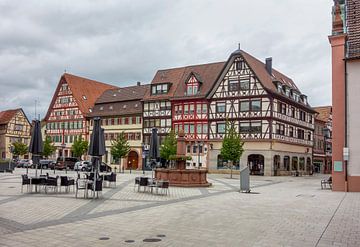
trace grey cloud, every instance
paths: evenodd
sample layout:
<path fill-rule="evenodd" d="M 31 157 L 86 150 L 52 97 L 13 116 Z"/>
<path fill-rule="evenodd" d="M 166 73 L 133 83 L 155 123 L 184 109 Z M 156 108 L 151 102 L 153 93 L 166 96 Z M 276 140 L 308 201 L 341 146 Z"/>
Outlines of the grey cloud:
<path fill-rule="evenodd" d="M 321 0 L 305 4 L 303 0 L 273 0 L 251 1 L 240 0 L 208 1 L 203 0 L 195 1 L 184 0 L 180 1 L 153 0 L 147 1 L 116 0 L 94 1 L 9 1 L 0 1 L 0 110 L 22 106 L 31 119 L 34 114 L 34 101 L 38 100 L 39 113 L 44 116 L 59 78 L 65 69 L 70 73 L 121 86 L 132 84 L 137 81 L 149 82 L 157 69 L 226 60 L 232 51 L 237 48 L 237 42 L 241 43 L 242 48 L 262 60 L 271 55 L 274 59 L 274 66 L 295 80 L 300 89 L 309 96 L 309 101 L 314 105 L 331 103 L 330 64 L 330 49 L 326 38 L 330 31 L 331 17 L 331 1 Z"/>

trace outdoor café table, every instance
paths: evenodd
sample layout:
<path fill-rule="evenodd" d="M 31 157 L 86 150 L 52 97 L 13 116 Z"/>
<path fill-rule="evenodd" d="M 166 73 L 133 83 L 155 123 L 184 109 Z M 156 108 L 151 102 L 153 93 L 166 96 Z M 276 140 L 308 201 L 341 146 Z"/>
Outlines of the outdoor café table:
<path fill-rule="evenodd" d="M 38 177 L 29 177 L 30 181 L 30 188 L 32 188 L 32 185 L 35 185 L 35 192 L 37 192 L 37 186 L 40 185 L 44 185 L 46 181 L 46 177 L 42 176 Z"/>

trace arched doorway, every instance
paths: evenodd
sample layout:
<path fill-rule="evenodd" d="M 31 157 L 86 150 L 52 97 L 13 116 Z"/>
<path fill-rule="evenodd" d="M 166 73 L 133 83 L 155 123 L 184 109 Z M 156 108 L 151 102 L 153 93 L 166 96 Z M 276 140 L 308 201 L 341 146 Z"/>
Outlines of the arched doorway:
<path fill-rule="evenodd" d="M 250 174 L 253 175 L 264 175 L 264 156 L 262 155 L 253 154 L 248 156 L 248 165 L 250 169 Z"/>
<path fill-rule="evenodd" d="M 292 171 L 297 171 L 298 169 L 298 157 L 294 156 L 296 157 L 292 157 Z"/>
<path fill-rule="evenodd" d="M 306 162 L 306 169 L 308 173 L 308 174 L 312 175 L 313 173 L 313 169 L 311 161 L 311 158 L 309 157 L 307 157 Z"/>
<path fill-rule="evenodd" d="M 274 171 L 274 176 L 278 176 L 279 175 L 280 167 L 280 155 L 276 155 L 275 154 L 273 163 Z"/>
<path fill-rule="evenodd" d="M 133 170 L 138 169 L 138 155 L 136 151 L 130 151 L 128 155 L 127 164 L 127 169 L 131 169 Z"/>

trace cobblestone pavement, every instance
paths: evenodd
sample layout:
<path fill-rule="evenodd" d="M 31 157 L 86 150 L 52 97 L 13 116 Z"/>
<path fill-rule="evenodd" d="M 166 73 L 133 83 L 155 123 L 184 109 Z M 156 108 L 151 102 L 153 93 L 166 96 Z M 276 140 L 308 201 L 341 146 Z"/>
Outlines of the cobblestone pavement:
<path fill-rule="evenodd" d="M 343 193 L 320 189 L 320 176 L 314 177 L 251 177 L 252 194 L 239 193 L 239 178 L 229 179 L 229 175 L 218 175 L 210 174 L 208 179 L 213 185 L 208 188 L 185 188 L 171 187 L 169 195 L 164 196 L 134 191 L 134 178 L 140 174 L 118 174 L 116 188 L 105 188 L 101 199 L 94 200 L 81 198 L 76 199 L 74 193 L 21 193 L 21 176 L 24 171 L 20 169 L 11 174 L 0 174 L 0 246 L 167 246 L 353 246 L 360 247 L 360 193 Z M 69 172 L 68 176 L 75 176 L 75 172 Z"/>

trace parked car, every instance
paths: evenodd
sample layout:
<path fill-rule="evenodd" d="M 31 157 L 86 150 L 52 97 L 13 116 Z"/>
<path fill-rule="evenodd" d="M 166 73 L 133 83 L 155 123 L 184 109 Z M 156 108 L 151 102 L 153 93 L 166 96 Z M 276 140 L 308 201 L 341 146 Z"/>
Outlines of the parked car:
<path fill-rule="evenodd" d="M 90 161 L 79 161 L 75 163 L 74 168 L 75 171 L 87 171 L 92 170 L 88 168 L 92 165 L 90 165 Z"/>
<path fill-rule="evenodd" d="M 75 157 L 65 157 L 65 161 L 63 158 L 64 157 L 58 157 L 55 165 L 55 169 L 57 169 L 61 170 L 66 168 L 67 166 L 67 169 L 74 169 L 75 163 L 79 161 L 79 159 Z"/>
<path fill-rule="evenodd" d="M 104 162 L 101 162 L 100 168 L 100 172 L 111 172 L 112 170 L 112 168 Z M 87 171 L 91 171 L 92 169 L 92 164 L 90 161 L 89 164 Z"/>
<path fill-rule="evenodd" d="M 54 160 L 40 160 L 40 165 L 39 163 L 38 168 L 41 168 L 42 165 L 42 169 L 53 169 L 55 165 L 56 161 Z"/>
<path fill-rule="evenodd" d="M 31 168 L 32 164 L 33 164 L 32 160 L 28 159 L 22 159 L 18 162 L 17 167 L 22 168 Z"/>

